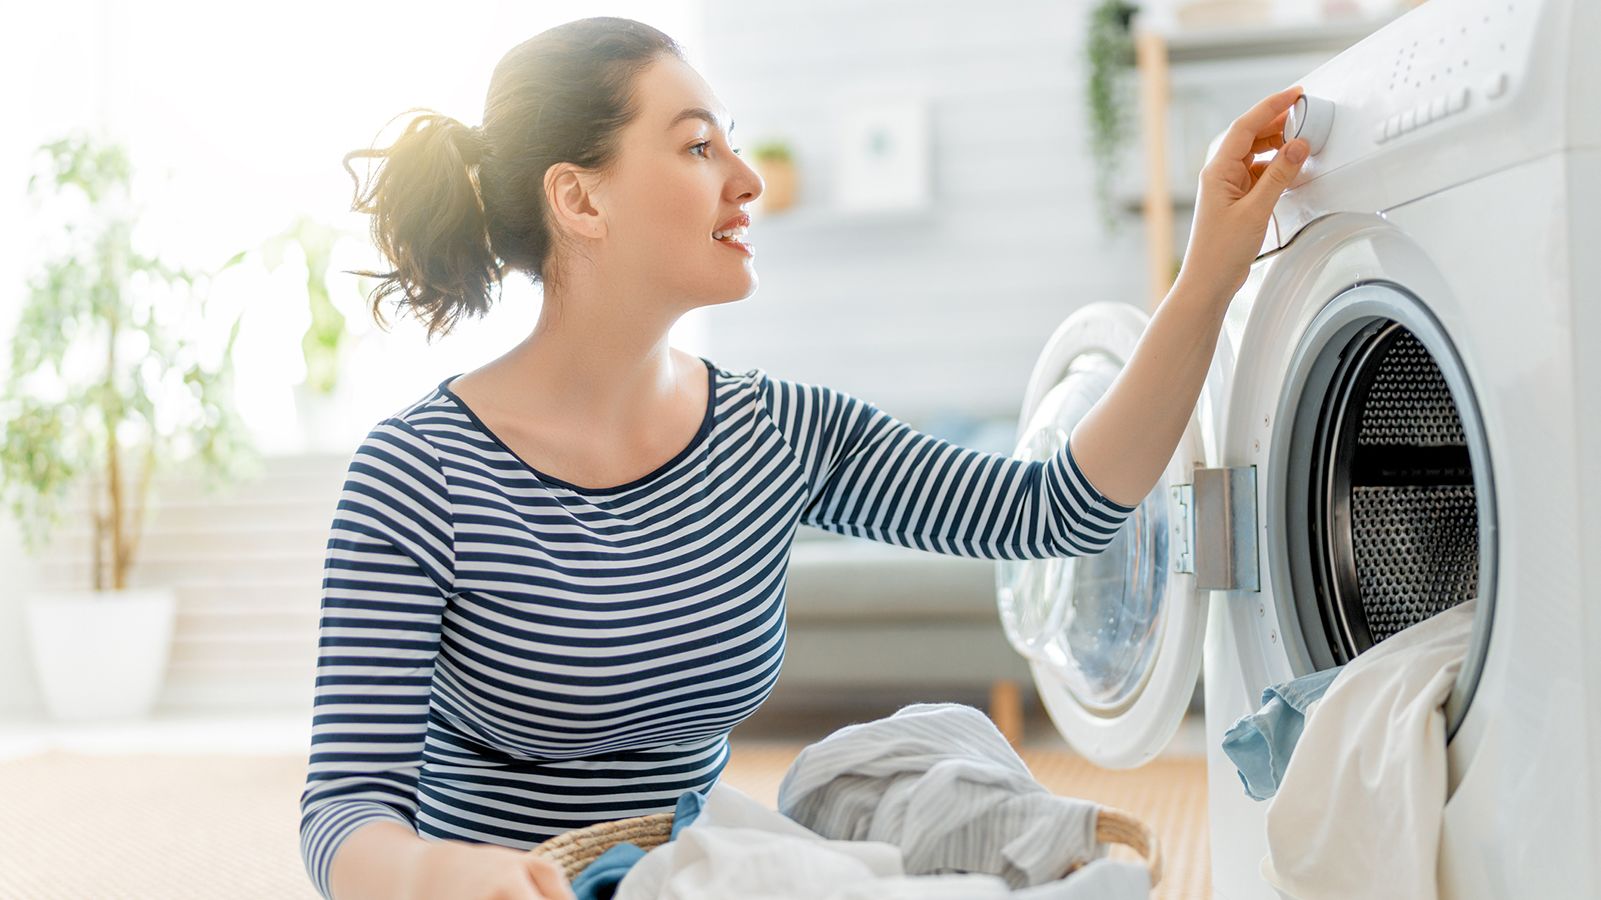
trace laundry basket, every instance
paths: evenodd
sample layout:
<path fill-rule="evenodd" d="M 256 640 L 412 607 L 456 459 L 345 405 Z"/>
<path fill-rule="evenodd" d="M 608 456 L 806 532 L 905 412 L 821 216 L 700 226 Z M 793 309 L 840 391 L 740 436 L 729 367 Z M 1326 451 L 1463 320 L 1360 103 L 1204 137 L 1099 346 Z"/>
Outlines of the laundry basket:
<path fill-rule="evenodd" d="M 535 846 L 529 852 L 559 864 L 570 881 L 591 862 L 619 843 L 632 843 L 646 851 L 665 843 L 671 835 L 674 813 L 666 812 L 602 823 L 566 832 Z M 1099 843 L 1122 844 L 1131 847 L 1145 862 L 1153 888 L 1160 880 L 1162 872 L 1160 844 L 1153 830 L 1128 812 L 1104 806 L 1099 811 L 1096 826 L 1096 839 Z"/>

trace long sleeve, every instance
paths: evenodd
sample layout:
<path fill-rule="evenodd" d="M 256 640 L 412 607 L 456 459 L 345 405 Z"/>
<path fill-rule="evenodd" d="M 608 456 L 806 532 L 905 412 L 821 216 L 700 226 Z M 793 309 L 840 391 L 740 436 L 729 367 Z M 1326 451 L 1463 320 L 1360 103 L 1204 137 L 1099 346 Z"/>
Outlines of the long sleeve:
<path fill-rule="evenodd" d="M 965 448 L 915 430 L 867 402 L 832 388 L 762 377 L 771 415 L 794 449 L 807 478 L 809 495 L 801 523 L 831 531 L 949 555 L 1008 560 L 1093 555 L 1106 549 L 1133 508 L 1113 502 L 1097 491 L 1079 468 L 1066 444 L 1048 460 L 1027 460 Z"/>
<path fill-rule="evenodd" d="M 300 850 L 309 875 L 322 897 L 331 897 L 328 871 L 337 848 L 357 827 L 376 819 L 392 819 L 416 828 L 418 781 L 443 614 L 454 579 L 454 534 L 445 479 L 436 452 L 415 429 L 393 417 L 377 425 L 353 454 L 333 520 L 324 569 L 311 745 L 307 781 L 301 799 Z"/>

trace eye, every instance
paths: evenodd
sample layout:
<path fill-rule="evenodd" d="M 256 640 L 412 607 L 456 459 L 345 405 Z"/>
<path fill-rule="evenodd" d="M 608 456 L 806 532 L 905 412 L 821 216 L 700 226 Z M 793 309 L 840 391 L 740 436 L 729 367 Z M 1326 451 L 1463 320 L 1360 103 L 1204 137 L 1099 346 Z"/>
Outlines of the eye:
<path fill-rule="evenodd" d="M 689 150 L 693 151 L 700 148 L 709 146 L 711 142 L 709 141 L 703 141 L 693 145 Z M 741 148 L 731 148 L 736 155 L 741 153 Z"/>

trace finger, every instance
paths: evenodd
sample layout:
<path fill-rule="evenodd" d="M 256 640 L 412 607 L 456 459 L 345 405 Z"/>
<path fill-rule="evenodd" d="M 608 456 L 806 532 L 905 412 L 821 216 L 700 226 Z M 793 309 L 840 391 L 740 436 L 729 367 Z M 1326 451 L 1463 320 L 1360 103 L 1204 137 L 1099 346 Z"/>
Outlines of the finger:
<path fill-rule="evenodd" d="M 1252 145 L 1250 153 L 1253 156 L 1272 150 L 1276 150 L 1284 144 L 1282 133 L 1276 133 L 1266 137 L 1258 138 Z"/>
<path fill-rule="evenodd" d="M 1241 202 L 1263 219 L 1270 215 L 1283 191 L 1292 183 L 1307 159 L 1307 143 L 1300 138 L 1289 143 L 1270 160 L 1253 187 Z M 1301 158 L 1293 159 L 1298 153 Z"/>
<path fill-rule="evenodd" d="M 1283 133 L 1285 120 L 1288 115 L 1288 109 L 1273 120 L 1267 127 L 1265 136 L 1260 134 L 1254 140 L 1251 150 L 1253 155 L 1282 147 L 1284 142 Z"/>
<path fill-rule="evenodd" d="M 527 870 L 540 892 L 541 896 L 553 900 L 573 900 L 574 896 L 568 881 L 560 867 L 550 861 L 540 857 L 533 857 L 528 860 Z"/>
<path fill-rule="evenodd" d="M 1302 93 L 1301 87 L 1297 85 L 1265 98 L 1233 122 L 1221 142 L 1217 154 L 1220 159 L 1244 159 L 1257 138 L 1264 136 L 1275 121 L 1281 121 L 1280 116 L 1289 110 Z"/>

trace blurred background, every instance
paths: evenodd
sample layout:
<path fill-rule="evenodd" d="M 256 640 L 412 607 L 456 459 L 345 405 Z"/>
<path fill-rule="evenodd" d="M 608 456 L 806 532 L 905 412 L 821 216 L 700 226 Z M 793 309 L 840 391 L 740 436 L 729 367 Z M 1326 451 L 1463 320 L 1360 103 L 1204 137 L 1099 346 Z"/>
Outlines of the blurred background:
<path fill-rule="evenodd" d="M 759 365 L 777 377 L 826 384 L 866 398 L 917 428 L 978 449 L 1010 454 L 1029 371 L 1055 326 L 1084 303 L 1115 300 L 1150 309 L 1165 292 L 1184 248 L 1206 146 L 1234 117 L 1416 4 L 1407 0 L 1010 0 L 979 5 L 941 0 L 674 0 L 231 4 L 63 0 L 7 5 L 0 37 L 0 80 L 9 112 L 0 151 L 0 333 L 11 356 L 1 394 L 0 551 L 0 761 L 59 746 L 122 751 L 180 746 L 281 754 L 289 771 L 304 764 L 315 669 L 322 554 L 349 454 L 374 423 L 519 342 L 538 319 L 540 291 L 513 277 L 492 313 L 429 345 L 413 319 L 374 323 L 356 269 L 382 269 L 340 158 L 349 150 L 388 143 L 419 106 L 477 125 L 493 64 L 516 43 L 571 18 L 613 14 L 642 20 L 674 36 L 738 121 L 737 143 L 769 183 L 752 219 L 761 287 L 749 299 L 688 314 L 673 342 L 735 370 Z M 994 610 L 994 567 L 805 531 L 790 576 L 792 648 L 771 706 L 748 723 L 794 739 L 815 739 L 826 724 L 915 700 L 958 699 L 985 705 L 1010 736 L 1052 740 L 1022 661 L 1009 647 Z"/>

